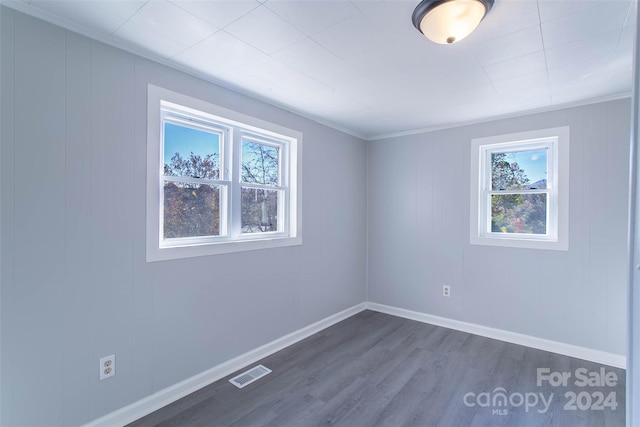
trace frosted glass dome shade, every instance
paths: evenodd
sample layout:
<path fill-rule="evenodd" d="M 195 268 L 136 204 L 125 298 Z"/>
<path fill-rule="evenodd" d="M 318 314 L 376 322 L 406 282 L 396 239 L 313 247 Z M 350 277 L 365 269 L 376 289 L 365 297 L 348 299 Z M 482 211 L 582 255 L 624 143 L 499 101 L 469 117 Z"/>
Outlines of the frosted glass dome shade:
<path fill-rule="evenodd" d="M 484 17 L 493 2 L 485 2 L 478 0 L 451 0 L 442 2 L 422 2 L 418 7 L 414 13 L 414 24 L 419 23 L 419 29 L 424 35 L 435 43 L 444 44 L 449 44 L 457 42 L 463 39 L 473 32 Z M 415 16 L 416 13 L 424 13 L 424 16 Z"/>

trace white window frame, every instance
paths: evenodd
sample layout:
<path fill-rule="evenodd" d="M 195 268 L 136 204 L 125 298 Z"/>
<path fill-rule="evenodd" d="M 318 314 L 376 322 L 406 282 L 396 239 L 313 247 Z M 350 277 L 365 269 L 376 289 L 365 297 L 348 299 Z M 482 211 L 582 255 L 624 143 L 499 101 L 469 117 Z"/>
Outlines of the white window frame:
<path fill-rule="evenodd" d="M 302 244 L 301 219 L 302 133 L 221 107 L 202 100 L 148 84 L 147 137 L 147 171 L 146 258 L 149 262 L 296 245 Z M 241 143 L 243 139 L 279 147 L 279 170 L 278 185 L 248 185 L 255 187 L 279 191 L 282 196 L 278 201 L 278 230 L 274 232 L 241 233 L 241 204 L 240 189 L 248 186 L 240 181 Z M 163 239 L 164 181 L 185 181 L 215 185 L 220 189 L 220 228 L 218 236 Z M 220 175 L 218 180 L 181 177 L 164 177 L 164 125 L 165 121 L 214 132 L 220 133 Z"/>
<path fill-rule="evenodd" d="M 162 101 L 160 112 L 160 136 L 156 143 L 160 142 L 159 158 L 160 158 L 158 207 L 159 235 L 159 248 L 167 248 L 212 243 L 223 240 L 227 233 L 229 217 L 231 212 L 228 206 L 229 190 L 231 183 L 228 178 L 228 158 L 224 156 L 231 150 L 226 150 L 223 141 L 232 137 L 232 128 L 224 126 L 220 123 L 210 120 L 205 116 L 194 110 L 184 108 L 176 104 Z M 164 182 L 177 182 L 210 185 L 218 186 L 220 193 L 220 217 L 219 236 L 207 236 L 174 238 L 167 240 L 160 238 L 163 234 Z M 167 122 L 177 125 L 218 134 L 220 142 L 220 167 L 218 180 L 188 177 L 177 177 L 165 176 L 162 169 L 164 162 L 164 126 Z"/>
<path fill-rule="evenodd" d="M 288 181 L 289 175 L 288 167 L 290 162 L 289 157 L 290 150 L 286 141 L 272 139 L 264 135 L 248 132 L 242 132 L 235 146 L 236 152 L 241 154 L 236 157 L 236 166 L 235 170 L 238 171 L 238 176 L 234 175 L 233 186 L 234 190 L 234 194 L 241 194 L 241 188 L 251 188 L 259 190 L 275 190 L 280 192 L 284 197 L 278 197 L 278 230 L 274 232 L 263 232 L 259 236 L 269 236 L 278 237 L 283 236 L 287 229 L 288 216 L 283 214 L 289 211 L 289 193 L 290 193 Z M 252 183 L 248 183 L 241 180 L 242 142 L 247 141 L 279 148 L 279 162 L 278 181 L 276 185 Z M 255 240 L 256 234 L 242 233 L 239 219 L 235 224 L 232 234 L 239 240 Z M 236 198 L 237 204 L 235 208 L 235 212 L 240 213 L 240 198 Z"/>
<path fill-rule="evenodd" d="M 569 151 L 570 129 L 566 126 L 562 127 L 473 139 L 471 143 L 470 182 L 470 244 L 483 245 L 568 251 L 569 225 Z M 524 193 L 547 193 L 547 234 L 505 233 L 491 231 L 491 194 L 501 194 Z M 547 189 L 506 191 L 493 191 L 491 187 L 491 153 L 526 151 L 547 148 Z"/>

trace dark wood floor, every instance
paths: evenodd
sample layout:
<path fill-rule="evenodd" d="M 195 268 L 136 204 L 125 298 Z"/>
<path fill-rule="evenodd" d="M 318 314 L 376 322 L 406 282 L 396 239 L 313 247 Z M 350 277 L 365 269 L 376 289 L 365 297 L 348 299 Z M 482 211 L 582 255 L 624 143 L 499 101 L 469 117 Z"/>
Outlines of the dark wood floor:
<path fill-rule="evenodd" d="M 370 311 L 364 311 L 258 362 L 273 370 L 271 374 L 239 390 L 225 378 L 139 420 L 128 426 L 260 426 L 295 427 L 329 425 L 356 427 L 385 426 L 455 427 L 474 426 L 562 426 L 625 426 L 625 370 L 615 368 Z M 538 368 L 549 368 L 549 373 L 571 373 L 566 384 L 553 386 L 546 380 L 538 387 Z M 609 385 L 599 386 L 581 385 L 581 378 L 599 376 L 602 368 L 609 377 Z M 508 401 L 502 406 L 500 386 Z M 617 385 L 613 385 L 610 372 L 617 376 Z"/>

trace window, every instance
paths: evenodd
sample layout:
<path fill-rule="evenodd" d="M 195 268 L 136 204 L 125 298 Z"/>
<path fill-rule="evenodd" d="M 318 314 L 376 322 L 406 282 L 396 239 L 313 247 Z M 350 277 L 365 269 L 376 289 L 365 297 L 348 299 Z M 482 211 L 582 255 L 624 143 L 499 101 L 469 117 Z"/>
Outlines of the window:
<path fill-rule="evenodd" d="M 300 199 L 301 134 L 297 132 L 213 105 L 207 102 L 149 85 L 148 93 L 147 174 L 147 261 L 153 261 L 301 244 Z"/>
<path fill-rule="evenodd" d="M 568 181 L 569 127 L 564 127 L 523 133 L 476 139 L 472 140 L 471 166 L 471 244 L 561 250 L 568 250 Z"/>

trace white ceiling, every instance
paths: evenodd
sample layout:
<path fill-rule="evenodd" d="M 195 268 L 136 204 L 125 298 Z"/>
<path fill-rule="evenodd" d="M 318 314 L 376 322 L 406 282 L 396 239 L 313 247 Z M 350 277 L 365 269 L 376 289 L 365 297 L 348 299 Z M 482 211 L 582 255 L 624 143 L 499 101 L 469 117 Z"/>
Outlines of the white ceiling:
<path fill-rule="evenodd" d="M 176 66 L 204 78 L 366 138 L 478 121 L 530 111 L 624 96 L 631 92 L 633 38 L 635 33 L 634 4 L 631 0 L 496 0 L 494 7 L 474 33 L 455 45 L 437 45 L 427 40 L 411 24 L 411 13 L 420 0 L 323 0 L 171 0 L 113 0 L 107 1 L 1 0 L 3 4 L 97 39 Z"/>

